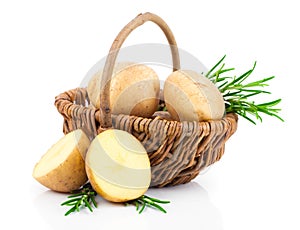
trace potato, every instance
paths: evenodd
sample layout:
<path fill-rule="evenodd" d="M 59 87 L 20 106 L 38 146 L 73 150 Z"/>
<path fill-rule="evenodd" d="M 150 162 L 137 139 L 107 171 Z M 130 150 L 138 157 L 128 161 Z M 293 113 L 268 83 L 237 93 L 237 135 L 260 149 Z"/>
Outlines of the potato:
<path fill-rule="evenodd" d="M 193 71 L 187 70 L 178 70 L 169 75 L 164 85 L 164 98 L 166 105 L 167 109 L 171 115 L 174 120 L 181 121 L 205 121 L 209 120 L 220 119 L 224 116 L 225 110 L 225 104 L 222 95 L 218 89 L 209 79 L 204 76 Z"/>
<path fill-rule="evenodd" d="M 123 202 L 135 199 L 143 195 L 147 190 L 150 185 L 151 179 L 151 173 L 150 162 L 146 151 L 142 144 L 132 135 L 122 130 L 110 129 L 99 134 L 92 142 L 86 156 L 86 170 L 90 183 L 96 192 L 105 199 L 114 202 Z"/>
<path fill-rule="evenodd" d="M 113 114 L 119 114 L 134 115 L 144 117 L 151 117 L 153 113 L 157 110 L 159 99 L 160 83 L 157 75 L 152 68 L 141 64 L 129 63 L 123 62 L 125 63 L 118 63 L 114 69 L 111 82 L 110 99 L 110 103 Z M 102 71 L 98 71 L 90 80 L 87 89 L 88 95 L 92 104 L 97 108 L 100 108 L 100 92 Z"/>
<path fill-rule="evenodd" d="M 56 143 L 46 152 L 35 166 L 33 172 L 33 177 L 40 183 L 50 189 L 54 191 L 63 192 L 69 192 L 79 188 L 87 182 L 87 176 L 85 170 L 85 163 L 84 159 L 88 148 L 90 144 L 89 140 L 85 133 L 82 130 L 78 129 L 69 133 L 63 137 Z"/>

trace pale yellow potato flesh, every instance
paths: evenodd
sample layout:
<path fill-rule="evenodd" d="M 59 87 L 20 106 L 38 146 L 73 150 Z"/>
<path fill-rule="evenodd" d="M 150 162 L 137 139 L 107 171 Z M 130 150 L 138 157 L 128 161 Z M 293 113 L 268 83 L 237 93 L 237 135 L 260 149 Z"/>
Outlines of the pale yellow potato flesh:
<path fill-rule="evenodd" d="M 114 69 L 110 87 L 110 104 L 113 114 L 119 114 L 134 115 L 144 117 L 151 117 L 153 113 L 157 110 L 159 101 L 160 84 L 158 76 L 152 68 L 142 64 L 131 63 L 118 63 Z M 99 71 L 91 78 L 87 87 L 87 91 L 91 102 L 96 108 L 100 108 L 100 94 L 102 71 Z"/>
<path fill-rule="evenodd" d="M 141 143 L 132 135 L 122 130 L 110 129 L 99 134 L 92 142 L 86 156 L 86 171 L 90 182 L 94 189 L 99 195 L 108 200 L 114 202 L 123 202 L 135 199 L 143 195 L 147 190 L 150 185 L 151 179 L 151 170 L 149 158 L 145 149 Z"/>
<path fill-rule="evenodd" d="M 33 177 L 40 183 L 46 187 L 54 191 L 63 192 L 70 192 L 74 190 L 79 188 L 87 182 L 87 176 L 85 170 L 85 163 L 84 159 L 88 148 L 90 144 L 89 140 L 85 133 L 80 129 L 78 129 L 67 134 L 63 137 L 57 142 L 43 155 L 39 161 L 35 166 L 33 172 Z"/>
<path fill-rule="evenodd" d="M 169 75 L 164 85 L 164 98 L 168 112 L 169 112 L 174 120 L 181 121 L 200 121 L 215 120 L 220 119 L 224 116 L 225 110 L 225 105 L 224 100 L 222 95 L 218 89 L 209 79 L 204 76 L 193 71 L 187 70 L 178 70 Z"/>

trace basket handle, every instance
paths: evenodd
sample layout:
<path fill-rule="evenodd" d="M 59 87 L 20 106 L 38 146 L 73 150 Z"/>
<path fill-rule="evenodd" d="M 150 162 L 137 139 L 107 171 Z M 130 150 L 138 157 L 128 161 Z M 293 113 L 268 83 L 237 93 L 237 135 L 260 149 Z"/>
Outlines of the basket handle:
<path fill-rule="evenodd" d="M 173 64 L 173 72 L 180 68 L 180 62 L 178 50 L 176 41 L 174 36 L 172 32 L 166 23 L 158 16 L 154 14 L 148 12 L 146 13 L 137 15 L 134 19 L 127 24 L 119 33 L 115 39 L 111 47 L 104 66 L 101 82 L 100 99 L 100 129 L 104 130 L 112 127 L 111 111 L 110 104 L 110 81 L 112 76 L 113 70 L 118 53 L 123 43 L 128 36 L 133 30 L 142 25 L 147 21 L 151 21 L 158 25 L 165 35 L 167 39 L 171 49 Z"/>

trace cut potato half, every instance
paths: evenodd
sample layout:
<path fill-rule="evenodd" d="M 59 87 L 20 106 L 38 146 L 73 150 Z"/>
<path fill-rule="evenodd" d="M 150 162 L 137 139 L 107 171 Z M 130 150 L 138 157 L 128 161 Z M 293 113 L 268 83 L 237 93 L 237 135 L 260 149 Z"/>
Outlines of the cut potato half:
<path fill-rule="evenodd" d="M 43 185 L 52 190 L 60 192 L 69 192 L 79 188 L 87 182 L 87 176 L 85 170 L 85 163 L 84 159 L 88 148 L 90 144 L 89 140 L 85 133 L 80 129 L 78 129 L 69 133 L 63 137 L 46 152 L 35 166 L 33 172 L 33 177 L 39 182 Z"/>
<path fill-rule="evenodd" d="M 147 190 L 150 185 L 151 179 L 151 173 L 150 162 L 146 151 L 142 144 L 132 135 L 127 132 L 120 130 L 112 129 L 100 133 L 92 142 L 86 157 L 86 171 L 90 182 L 96 192 L 104 198 L 113 202 L 123 202 L 135 199 L 143 195 Z"/>

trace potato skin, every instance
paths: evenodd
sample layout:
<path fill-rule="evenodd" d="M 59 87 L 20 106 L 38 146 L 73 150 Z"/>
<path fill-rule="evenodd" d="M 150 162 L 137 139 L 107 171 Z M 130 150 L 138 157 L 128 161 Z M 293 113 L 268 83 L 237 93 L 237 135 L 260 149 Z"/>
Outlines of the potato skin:
<path fill-rule="evenodd" d="M 44 176 L 36 178 L 35 179 L 43 185 L 48 188 L 54 191 L 59 192 L 70 192 L 74 190 L 79 188 L 87 182 L 87 176 L 84 170 L 85 164 L 80 154 L 79 155 L 75 150 L 66 161 L 58 167 Z"/>
<path fill-rule="evenodd" d="M 114 69 L 110 87 L 110 104 L 113 114 L 122 114 L 139 116 L 144 117 L 151 117 L 158 107 L 160 86 L 159 79 L 153 69 L 145 65 L 127 62 L 129 63 L 117 63 L 115 69 Z M 91 78 L 87 87 L 87 91 L 91 102 L 96 108 L 100 108 L 100 88 L 102 75 L 102 71 L 100 71 Z"/>
<path fill-rule="evenodd" d="M 36 178 L 35 179 L 43 185 L 48 188 L 54 191 L 61 192 L 70 192 L 79 188 L 86 183 L 88 179 L 85 170 L 85 163 L 80 153 L 76 148 L 66 161 L 58 167 L 50 172 L 44 176 Z"/>
<path fill-rule="evenodd" d="M 174 120 L 179 121 L 201 121 L 214 120 L 220 119 L 224 116 L 225 110 L 225 104 L 222 95 L 216 86 L 208 79 L 200 74 L 193 71 L 187 70 L 179 70 L 172 73 L 167 79 L 164 86 L 164 97 L 167 109 L 171 115 Z"/>
<path fill-rule="evenodd" d="M 36 171 L 40 161 L 35 165 L 33 172 L 33 177 L 40 183 L 46 187 L 54 191 L 61 192 L 70 192 L 79 188 L 86 183 L 88 179 L 85 170 L 85 161 L 84 159 L 88 146 L 89 148 L 90 142 L 88 138 L 82 130 L 76 130 L 72 132 L 80 139 L 76 139 L 77 143 L 69 143 L 75 145 L 71 152 L 65 160 L 55 168 L 46 174 L 42 176 L 36 176 Z M 51 148 L 55 148 L 56 143 Z M 66 137 L 65 135 L 62 139 Z"/>

